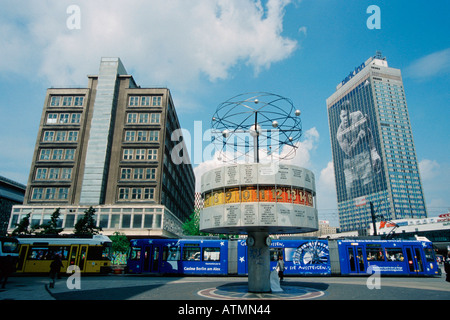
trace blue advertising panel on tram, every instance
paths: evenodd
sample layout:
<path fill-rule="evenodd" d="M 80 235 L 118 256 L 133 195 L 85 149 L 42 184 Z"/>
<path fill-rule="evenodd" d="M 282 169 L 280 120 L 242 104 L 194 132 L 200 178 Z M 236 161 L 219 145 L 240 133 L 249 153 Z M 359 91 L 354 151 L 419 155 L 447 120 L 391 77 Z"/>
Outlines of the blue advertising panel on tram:
<path fill-rule="evenodd" d="M 324 240 L 273 240 L 270 247 L 270 262 L 271 270 L 275 270 L 278 258 L 281 254 L 285 265 L 284 275 L 331 275 L 331 269 L 329 255 L 328 241 Z M 247 257 L 248 251 L 245 241 L 239 241 L 238 246 L 238 274 L 242 275 L 248 273 Z"/>
<path fill-rule="evenodd" d="M 156 273 L 179 274 L 200 274 L 223 275 L 228 273 L 228 242 L 221 240 L 200 240 L 178 239 L 135 239 L 130 242 L 131 245 L 129 257 L 127 264 L 129 273 Z"/>

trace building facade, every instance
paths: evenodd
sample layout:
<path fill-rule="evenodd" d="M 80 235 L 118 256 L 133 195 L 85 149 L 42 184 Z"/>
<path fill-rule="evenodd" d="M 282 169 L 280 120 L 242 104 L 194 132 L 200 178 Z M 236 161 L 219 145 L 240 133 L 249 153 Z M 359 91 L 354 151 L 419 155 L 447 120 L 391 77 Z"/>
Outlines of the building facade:
<path fill-rule="evenodd" d="M 7 229 L 13 205 L 21 204 L 23 203 L 26 186 L 14 181 L 1 176 L 0 177 L 0 236 L 5 236 L 7 232 Z"/>
<path fill-rule="evenodd" d="M 31 213 L 31 224 L 40 224 L 47 221 L 57 207 L 61 210 L 61 225 L 66 233 L 72 233 L 74 225 L 88 207 L 96 209 L 97 226 L 101 226 L 105 235 L 118 231 L 133 236 L 173 237 L 181 234 L 181 225 L 193 211 L 195 179 L 191 164 L 181 163 L 172 157 L 172 151 L 182 138 L 172 140 L 172 134 L 180 126 L 170 92 L 167 88 L 141 88 L 127 73 L 119 58 L 102 58 L 98 75 L 88 76 L 88 86 L 84 88 L 51 88 L 47 91 L 28 182 L 23 205 L 13 207 L 9 229 L 26 214 Z"/>
<path fill-rule="evenodd" d="M 378 51 L 376 56 L 370 58 L 352 71 L 336 88 L 336 92 L 327 99 L 327 107 L 335 176 L 340 227 L 341 232 L 368 229 L 372 222 L 371 205 L 374 215 L 386 220 L 410 218 L 426 218 L 427 215 L 419 171 L 402 78 L 400 69 L 390 68 L 387 62 Z"/>

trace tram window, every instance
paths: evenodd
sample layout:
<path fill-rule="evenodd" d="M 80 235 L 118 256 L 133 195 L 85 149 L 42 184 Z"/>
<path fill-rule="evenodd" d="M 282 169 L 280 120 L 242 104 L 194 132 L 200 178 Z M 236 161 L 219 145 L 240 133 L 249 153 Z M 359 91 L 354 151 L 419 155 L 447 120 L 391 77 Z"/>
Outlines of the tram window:
<path fill-rule="evenodd" d="M 432 248 L 426 248 L 424 249 L 425 253 L 426 261 L 429 262 L 434 262 L 436 261 L 435 256 L 435 255 Z"/>
<path fill-rule="evenodd" d="M 17 242 L 11 241 L 5 240 L 7 241 L 2 242 L 2 252 L 5 253 L 18 253 L 19 249 L 18 243 Z"/>
<path fill-rule="evenodd" d="M 367 256 L 367 260 L 370 261 L 385 261 L 383 251 L 381 246 L 376 245 L 372 246 L 367 245 L 366 250 Z"/>
<path fill-rule="evenodd" d="M 163 249 L 163 261 L 179 261 L 181 253 L 180 252 L 180 247 L 176 246 L 178 247 L 170 246 L 172 247 L 165 246 Z"/>
<path fill-rule="evenodd" d="M 87 258 L 89 260 L 104 260 L 109 258 L 109 247 L 97 246 L 90 246 L 88 251 Z"/>
<path fill-rule="evenodd" d="M 271 248 L 270 251 L 270 261 L 278 261 L 278 257 L 281 255 L 283 255 L 283 249 L 281 248 Z"/>
<path fill-rule="evenodd" d="M 203 261 L 220 261 L 220 248 L 203 248 Z"/>
<path fill-rule="evenodd" d="M 132 247 L 131 250 L 130 256 L 130 260 L 140 260 L 141 254 L 141 248 L 139 247 Z"/>
<path fill-rule="evenodd" d="M 401 248 L 386 248 L 386 260 L 389 261 L 403 261 L 404 259 L 403 253 Z"/>
<path fill-rule="evenodd" d="M 183 261 L 200 261 L 201 255 L 200 248 L 198 247 L 184 247 L 183 250 Z"/>
<path fill-rule="evenodd" d="M 33 260 L 52 260 L 55 258 L 56 254 L 60 255 L 62 260 L 67 260 L 68 256 L 69 248 L 68 246 L 52 246 L 50 247 L 32 247 L 30 250 L 29 254 L 28 259 Z"/>

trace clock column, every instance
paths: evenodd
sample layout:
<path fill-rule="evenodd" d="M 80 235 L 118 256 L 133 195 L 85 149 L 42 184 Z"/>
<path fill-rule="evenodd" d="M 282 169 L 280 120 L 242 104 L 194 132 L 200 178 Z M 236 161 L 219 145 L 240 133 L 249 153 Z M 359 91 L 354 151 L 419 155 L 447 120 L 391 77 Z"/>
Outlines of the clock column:
<path fill-rule="evenodd" d="M 270 238 L 268 232 L 249 232 L 247 241 L 248 249 L 248 288 L 249 292 L 258 292 L 260 293 L 271 292 L 270 279 Z"/>

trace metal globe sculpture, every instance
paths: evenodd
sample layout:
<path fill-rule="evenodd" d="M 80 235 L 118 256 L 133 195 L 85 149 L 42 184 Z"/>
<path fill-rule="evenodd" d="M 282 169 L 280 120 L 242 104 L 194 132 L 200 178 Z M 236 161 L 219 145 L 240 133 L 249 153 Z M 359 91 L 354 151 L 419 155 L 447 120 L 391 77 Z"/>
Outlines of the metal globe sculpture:
<path fill-rule="evenodd" d="M 276 94 L 264 92 L 240 94 L 220 104 L 212 117 L 211 128 L 212 141 L 216 149 L 220 154 L 220 159 L 225 162 L 239 162 L 243 160 L 248 161 L 253 156 L 253 162 L 260 162 L 260 152 L 274 160 L 292 159 L 297 148 L 296 142 L 300 139 L 302 132 L 300 116 L 301 112 L 295 108 L 291 100 Z"/>

